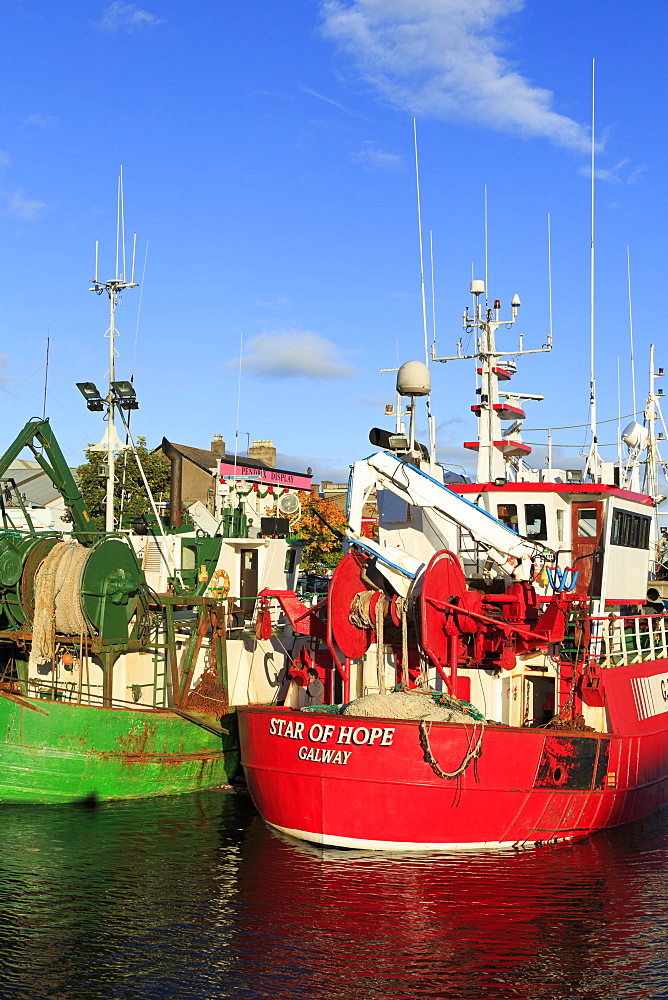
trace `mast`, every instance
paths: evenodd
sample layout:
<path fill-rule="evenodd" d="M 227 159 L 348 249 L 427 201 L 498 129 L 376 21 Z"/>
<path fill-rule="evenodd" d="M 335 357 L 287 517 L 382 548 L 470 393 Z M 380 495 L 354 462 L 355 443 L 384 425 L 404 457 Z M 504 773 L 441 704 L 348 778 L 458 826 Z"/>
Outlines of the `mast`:
<path fill-rule="evenodd" d="M 115 529 L 114 495 L 115 475 L 115 452 L 120 446 L 115 427 L 115 396 L 113 386 L 115 379 L 116 339 L 115 312 L 125 289 L 137 287 L 134 277 L 134 253 L 133 257 L 133 271 L 130 282 L 125 280 L 125 248 L 123 179 L 121 166 L 119 174 L 115 265 L 116 277 L 102 283 L 98 279 L 98 244 L 96 244 L 95 276 L 89 289 L 100 295 L 106 292 L 110 303 L 110 317 L 109 326 L 105 336 L 109 338 L 109 352 L 108 393 L 106 397 L 107 411 L 106 449 L 107 455 L 107 478 L 105 512 L 105 530 L 112 533 Z M 122 263 L 122 272 L 119 270 Z"/>
<path fill-rule="evenodd" d="M 654 497 L 658 492 L 657 458 L 656 427 L 655 391 L 654 384 L 654 344 L 650 344 L 649 388 L 647 406 L 645 413 L 648 431 L 645 485 L 645 492 L 650 496 Z"/>
<path fill-rule="evenodd" d="M 598 452 L 596 399 L 595 366 L 595 308 L 594 304 L 595 282 L 595 203 L 594 199 L 595 189 L 595 117 L 595 60 L 592 59 L 592 75 L 591 96 L 592 100 L 591 117 L 591 230 L 590 253 L 590 422 L 591 440 L 590 447 L 585 467 L 585 475 L 590 474 L 594 482 L 598 481 L 600 460 Z"/>

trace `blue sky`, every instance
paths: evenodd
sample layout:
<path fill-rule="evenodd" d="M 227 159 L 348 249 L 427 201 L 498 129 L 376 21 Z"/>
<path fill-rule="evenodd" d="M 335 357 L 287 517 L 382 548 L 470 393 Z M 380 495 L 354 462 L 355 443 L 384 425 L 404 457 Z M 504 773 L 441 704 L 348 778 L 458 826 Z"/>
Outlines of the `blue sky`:
<path fill-rule="evenodd" d="M 48 414 L 71 463 L 104 430 L 74 388 L 75 381 L 105 382 L 107 305 L 90 292 L 95 240 L 100 240 L 100 277 L 113 277 L 118 167 L 124 166 L 127 240 L 137 231 L 139 274 L 148 249 L 138 325 L 139 290 L 129 291 L 118 313 L 118 379 L 134 375 L 140 406 L 132 425 L 153 447 L 162 437 L 205 448 L 216 432 L 234 447 L 240 341 L 243 351 L 239 432 L 242 452 L 248 438 L 273 438 L 284 463 L 334 480 L 368 450 L 368 429 L 384 422 L 383 403 L 394 401 L 393 379 L 379 370 L 423 353 L 411 117 L 417 115 L 424 233 L 434 232 L 438 350 L 453 353 L 472 269 L 484 278 L 484 185 L 488 189 L 490 298 L 522 297 L 519 321 L 527 347 L 544 344 L 548 325 L 546 219 L 551 216 L 555 351 L 521 360 L 516 388 L 546 394 L 545 402 L 528 404 L 527 428 L 584 424 L 588 420 L 590 191 L 589 146 L 591 59 L 597 58 L 596 315 L 599 419 L 617 415 L 617 357 L 622 361 L 622 414 L 631 413 L 626 247 L 631 253 L 638 402 L 645 396 L 648 344 L 657 343 L 657 365 L 668 364 L 661 311 L 666 267 L 666 5 L 525 0 L 224 0 L 190 1 L 5 0 L 0 11 L 2 102 L 0 144 L 0 382 L 4 448 L 29 416 L 41 415 L 46 336 L 52 337 Z M 439 427 L 439 457 L 450 464 L 471 463 L 460 443 L 476 435 L 471 361 L 434 366 L 434 407 Z M 585 431 L 554 431 L 555 443 L 582 445 Z M 614 422 L 599 434 L 604 443 L 616 441 Z M 578 447 L 565 451 L 567 465 L 578 465 Z M 543 443 L 545 432 L 534 431 L 524 439 Z"/>

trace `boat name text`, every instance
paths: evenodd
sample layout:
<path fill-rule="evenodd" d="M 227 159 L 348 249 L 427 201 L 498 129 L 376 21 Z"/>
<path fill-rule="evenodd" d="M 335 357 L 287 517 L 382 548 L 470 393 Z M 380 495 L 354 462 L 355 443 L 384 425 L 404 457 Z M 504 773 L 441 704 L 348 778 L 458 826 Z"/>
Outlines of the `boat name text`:
<path fill-rule="evenodd" d="M 376 727 L 352 726 L 327 724 L 323 725 L 316 723 L 310 726 L 305 736 L 306 723 L 289 719 L 272 717 L 270 721 L 269 734 L 300 740 L 307 738 L 314 743 L 330 743 L 363 746 L 363 745 L 388 747 L 392 745 L 395 729 L 390 727 Z M 303 757 L 301 759 L 315 759 Z"/>

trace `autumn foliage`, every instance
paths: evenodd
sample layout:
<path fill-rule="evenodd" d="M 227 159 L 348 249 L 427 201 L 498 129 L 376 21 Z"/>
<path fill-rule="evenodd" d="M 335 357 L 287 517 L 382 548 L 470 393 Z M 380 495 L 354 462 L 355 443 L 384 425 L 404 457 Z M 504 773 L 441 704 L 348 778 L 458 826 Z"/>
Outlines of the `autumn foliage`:
<path fill-rule="evenodd" d="M 341 542 L 325 524 L 315 514 L 316 509 L 331 526 L 339 532 L 343 532 L 347 526 L 345 515 L 335 502 L 321 498 L 309 492 L 300 491 L 299 496 L 302 507 L 301 517 L 296 527 L 296 534 L 300 537 L 308 540 L 303 552 L 301 563 L 302 568 L 307 569 L 318 567 L 334 567 L 342 556 Z"/>

